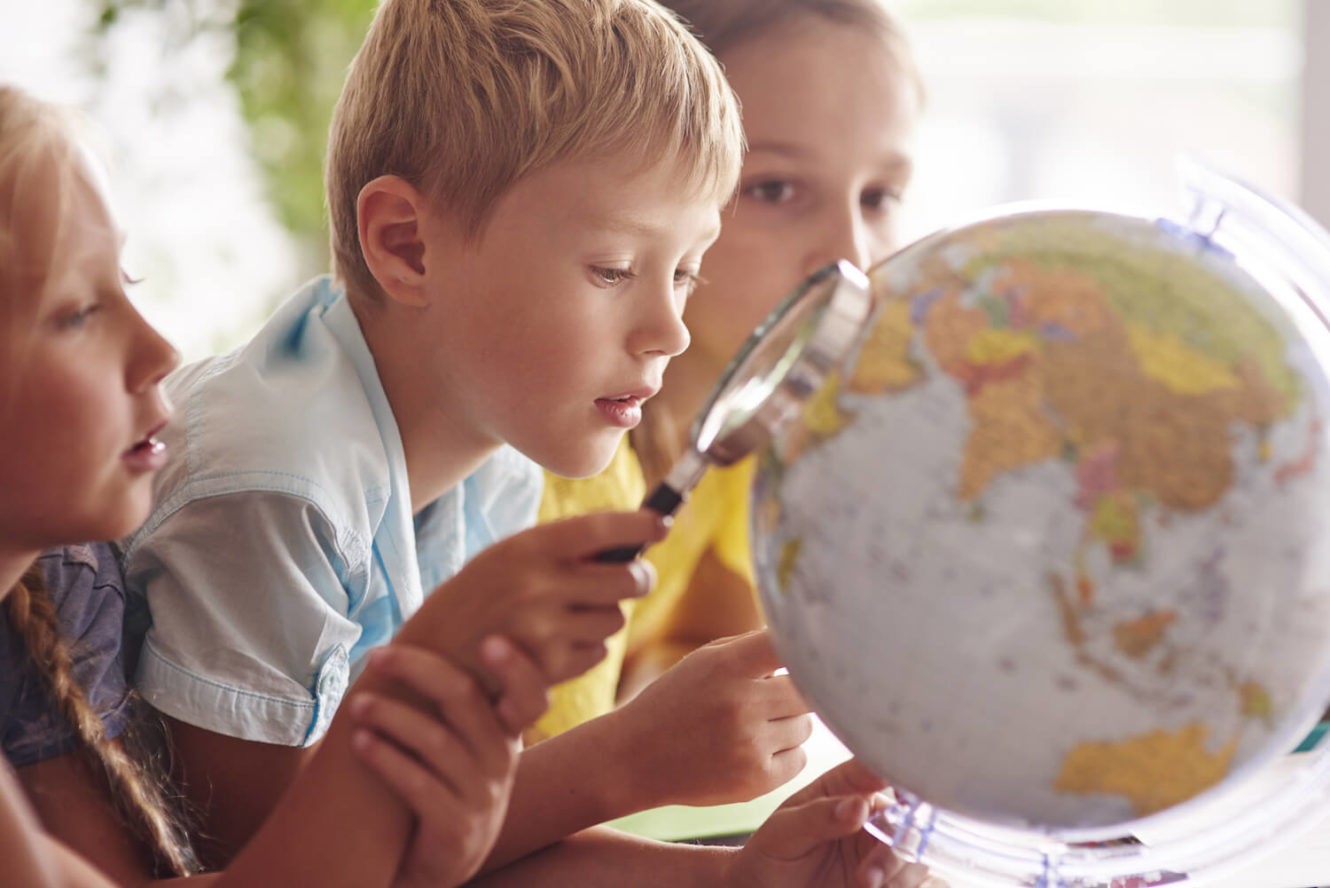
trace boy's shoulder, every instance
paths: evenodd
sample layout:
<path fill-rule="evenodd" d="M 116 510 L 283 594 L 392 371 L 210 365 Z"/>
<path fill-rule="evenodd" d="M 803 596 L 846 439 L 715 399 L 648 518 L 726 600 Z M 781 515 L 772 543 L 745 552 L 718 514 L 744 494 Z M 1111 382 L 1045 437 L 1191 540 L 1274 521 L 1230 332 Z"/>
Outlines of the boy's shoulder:
<path fill-rule="evenodd" d="M 400 439 L 366 344 L 344 295 L 326 278 L 318 278 L 290 297 L 248 343 L 232 352 L 190 364 L 170 376 L 164 386 L 177 414 L 162 436 L 172 457 L 157 479 L 155 520 L 195 499 L 244 492 L 282 493 L 311 501 L 323 511 L 336 514 L 359 511 L 389 498 L 394 474 L 406 472 Z"/>

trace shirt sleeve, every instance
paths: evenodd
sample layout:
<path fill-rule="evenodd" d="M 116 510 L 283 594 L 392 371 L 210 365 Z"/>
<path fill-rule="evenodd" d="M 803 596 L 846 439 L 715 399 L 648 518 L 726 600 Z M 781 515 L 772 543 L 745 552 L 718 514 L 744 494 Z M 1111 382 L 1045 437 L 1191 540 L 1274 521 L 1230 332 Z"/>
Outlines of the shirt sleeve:
<path fill-rule="evenodd" d="M 364 596 L 325 516 L 308 501 L 284 494 L 247 492 L 195 500 L 177 511 L 135 544 L 127 554 L 126 577 L 131 594 L 145 596 L 151 617 L 134 680 L 141 695 L 162 713 L 209 731 L 243 739 L 290 746 L 310 745 L 322 736 L 346 689 L 349 678 L 348 654 L 361 633 L 360 625 L 348 616 L 352 595 Z"/>
<path fill-rule="evenodd" d="M 107 737 L 118 737 L 126 725 L 129 693 L 121 662 L 121 628 L 124 605 L 123 581 L 114 552 L 108 544 L 72 546 L 46 551 L 39 560 L 46 591 L 57 615 L 57 630 L 70 658 L 73 678 L 82 689 L 90 707 L 102 721 Z M 72 752 L 81 744 L 74 728 L 63 715 L 47 680 L 33 664 L 20 634 L 0 610 L 0 659 L 6 664 L 0 689 L 0 701 L 4 706 L 2 734 L 4 754 L 14 766 L 22 767 Z"/>

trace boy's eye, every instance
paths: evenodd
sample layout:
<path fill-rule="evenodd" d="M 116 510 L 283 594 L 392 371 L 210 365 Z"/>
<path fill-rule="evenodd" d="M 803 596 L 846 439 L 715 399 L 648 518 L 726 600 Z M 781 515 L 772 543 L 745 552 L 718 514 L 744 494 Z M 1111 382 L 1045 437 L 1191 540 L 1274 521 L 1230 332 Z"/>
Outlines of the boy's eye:
<path fill-rule="evenodd" d="M 744 189 L 744 195 L 766 203 L 777 204 L 786 203 L 794 197 L 794 185 L 786 180 L 773 179 L 756 183 Z"/>
<path fill-rule="evenodd" d="M 631 270 L 618 268 L 592 266 L 591 271 L 594 276 L 599 282 L 609 286 L 616 285 L 632 278 L 633 274 Z"/>
<path fill-rule="evenodd" d="M 674 276 L 674 286 L 684 288 L 689 295 L 696 289 L 701 280 L 698 272 L 687 269 L 676 269 Z"/>

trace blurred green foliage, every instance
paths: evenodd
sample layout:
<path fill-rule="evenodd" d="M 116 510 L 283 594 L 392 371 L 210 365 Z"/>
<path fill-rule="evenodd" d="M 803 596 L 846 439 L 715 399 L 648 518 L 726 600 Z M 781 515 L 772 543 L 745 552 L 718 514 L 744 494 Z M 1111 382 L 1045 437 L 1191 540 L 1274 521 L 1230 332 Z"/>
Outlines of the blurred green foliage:
<path fill-rule="evenodd" d="M 89 0 L 95 4 L 95 37 L 105 41 L 128 15 L 149 14 L 160 16 L 170 25 L 163 32 L 180 46 L 162 46 L 162 52 L 172 52 L 205 31 L 222 32 L 234 41 L 234 57 L 226 76 L 236 90 L 250 136 L 250 150 L 265 174 L 269 197 L 281 222 L 294 234 L 306 253 L 301 263 L 320 271 L 326 264 L 326 227 L 322 180 L 322 167 L 329 121 L 348 65 L 365 34 L 377 4 L 375 0 Z"/>

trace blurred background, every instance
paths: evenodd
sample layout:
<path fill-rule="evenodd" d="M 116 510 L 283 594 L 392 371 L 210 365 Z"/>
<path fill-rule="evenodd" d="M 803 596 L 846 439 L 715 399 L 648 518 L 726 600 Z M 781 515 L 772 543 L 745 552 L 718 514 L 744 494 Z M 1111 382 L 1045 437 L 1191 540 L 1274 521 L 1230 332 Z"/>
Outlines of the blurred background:
<path fill-rule="evenodd" d="M 1144 214 L 1170 213 L 1180 206 L 1175 158 L 1187 152 L 1330 220 L 1330 176 L 1314 160 L 1330 155 L 1330 125 L 1314 111 L 1330 107 L 1330 66 L 1307 48 L 1330 45 L 1330 1 L 1305 0 L 896 0 L 895 6 L 914 42 L 927 85 L 928 103 L 918 146 L 917 178 L 906 199 L 906 232 L 915 237 L 1003 202 L 1046 199 Z M 294 286 L 327 267 L 320 167 L 327 123 L 347 65 L 373 13 L 373 0 L 0 0 L 0 79 L 84 110 L 96 127 L 120 217 L 128 231 L 127 266 L 144 280 L 134 294 L 144 313 L 192 359 L 239 344 Z"/>

